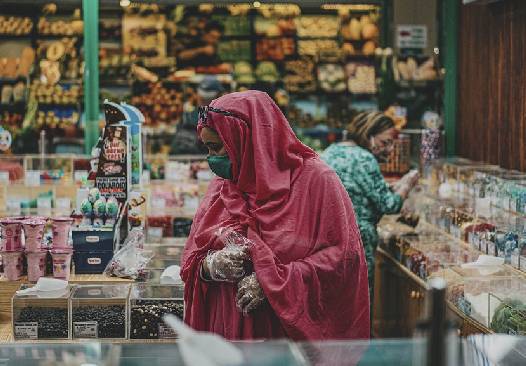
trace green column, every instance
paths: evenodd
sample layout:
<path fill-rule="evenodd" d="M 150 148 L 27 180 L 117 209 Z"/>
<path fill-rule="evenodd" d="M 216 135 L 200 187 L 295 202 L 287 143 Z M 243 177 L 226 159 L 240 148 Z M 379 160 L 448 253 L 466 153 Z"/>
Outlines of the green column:
<path fill-rule="evenodd" d="M 98 138 L 99 134 L 98 124 L 99 120 L 99 60 L 98 55 L 99 49 L 98 22 L 99 16 L 99 0 L 83 0 L 84 39 L 84 59 L 85 63 L 84 76 L 84 102 L 85 124 L 85 147 L 86 153 L 90 153 Z"/>
<path fill-rule="evenodd" d="M 458 52 L 459 18 L 460 4 L 459 0 L 444 0 L 443 14 L 442 18 L 444 33 L 444 44 L 441 50 L 445 53 L 444 64 L 446 71 L 444 89 L 444 120 L 446 136 L 446 152 L 447 156 L 455 155 L 456 149 L 456 122 L 458 110 Z"/>

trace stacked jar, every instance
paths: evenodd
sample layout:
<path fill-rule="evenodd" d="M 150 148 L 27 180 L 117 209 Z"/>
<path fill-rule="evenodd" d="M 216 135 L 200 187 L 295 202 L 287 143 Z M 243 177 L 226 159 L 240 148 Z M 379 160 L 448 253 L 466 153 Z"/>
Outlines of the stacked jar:
<path fill-rule="evenodd" d="M 7 217 L 0 220 L 0 226 L 2 230 L 2 246 L 1 253 L 4 269 L 4 276 L 11 281 L 19 280 L 23 274 L 24 252 L 27 258 L 27 274 L 29 282 L 37 282 L 39 278 L 46 275 L 46 262 L 49 248 L 43 244 L 44 233 L 48 219 L 44 217 Z M 70 232 L 73 219 L 68 217 L 52 218 L 53 240 L 51 254 L 53 265 L 53 277 L 69 280 L 71 269 L 71 259 L 73 250 L 70 244 Z"/>
<path fill-rule="evenodd" d="M 25 219 L 21 217 L 8 217 L 0 220 L 0 226 L 2 230 L 2 249 L 1 254 L 3 262 L 4 271 L 4 275 L 8 280 L 13 281 L 19 280 L 23 273 L 23 259 L 22 236 L 22 223 Z"/>
<path fill-rule="evenodd" d="M 73 250 L 70 240 L 70 235 L 73 218 L 68 217 L 53 218 L 53 247 L 51 251 L 53 266 L 53 277 L 69 281 L 71 270 L 71 261 Z"/>
<path fill-rule="evenodd" d="M 48 252 L 46 247 L 44 247 L 42 243 L 44 235 L 45 227 L 47 223 L 47 218 L 39 217 L 32 217 L 24 220 L 22 224 L 25 240 L 25 251 L 27 259 L 27 273 L 28 281 L 35 282 L 41 277 L 45 276 L 46 272 L 46 261 Z"/>

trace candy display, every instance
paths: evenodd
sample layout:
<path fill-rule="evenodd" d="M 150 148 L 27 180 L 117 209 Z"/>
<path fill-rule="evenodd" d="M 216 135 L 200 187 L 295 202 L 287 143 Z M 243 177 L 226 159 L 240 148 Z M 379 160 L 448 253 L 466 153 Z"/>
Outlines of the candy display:
<path fill-rule="evenodd" d="M 78 286 L 72 291 L 71 300 L 72 334 L 73 338 L 92 338 L 121 339 L 126 338 L 127 320 L 127 301 L 130 288 L 129 285 L 85 285 L 83 286 Z"/>
<path fill-rule="evenodd" d="M 182 319 L 184 315 L 184 305 L 182 287 L 165 285 L 167 286 L 139 284 L 132 286 L 130 297 L 130 318 L 129 339 L 163 339 L 176 338 L 176 335 L 171 328 L 165 325 L 161 318 L 166 314 L 172 314 Z"/>
<path fill-rule="evenodd" d="M 34 292 L 27 292 L 27 290 L 33 286 L 26 285 L 22 285 L 19 291 L 12 297 L 12 308 L 13 334 L 15 340 L 31 340 L 70 339 L 69 312 L 69 300 L 70 290 L 68 286 L 65 290 L 49 291 L 44 295 L 38 291 Z"/>

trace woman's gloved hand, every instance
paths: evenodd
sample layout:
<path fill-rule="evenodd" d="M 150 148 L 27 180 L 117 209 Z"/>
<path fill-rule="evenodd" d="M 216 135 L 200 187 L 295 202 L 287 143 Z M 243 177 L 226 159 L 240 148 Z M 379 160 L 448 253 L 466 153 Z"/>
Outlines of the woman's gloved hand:
<path fill-rule="evenodd" d="M 240 247 L 233 247 L 224 248 L 218 251 L 209 252 L 203 263 L 204 275 L 214 281 L 227 282 L 235 283 L 245 276 L 244 262 L 250 259 L 248 252 L 248 248 L 239 246 Z"/>
<path fill-rule="evenodd" d="M 265 300 L 265 296 L 263 290 L 260 285 L 255 273 L 254 273 L 242 279 L 238 284 L 238 290 L 236 298 L 236 302 L 238 309 L 243 312 L 245 316 L 250 312 L 254 310 Z"/>

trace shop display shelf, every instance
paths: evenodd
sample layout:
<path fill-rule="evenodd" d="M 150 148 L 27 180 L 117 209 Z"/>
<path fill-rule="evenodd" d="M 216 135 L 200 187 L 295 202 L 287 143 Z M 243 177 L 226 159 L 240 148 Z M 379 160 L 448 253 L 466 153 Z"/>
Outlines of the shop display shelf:
<path fill-rule="evenodd" d="M 526 279 L 518 272 L 506 266 L 477 266 L 453 268 L 462 278 L 462 282 L 448 289 L 448 299 L 467 315 L 489 328 L 498 333 L 519 334 L 526 334 Z"/>

